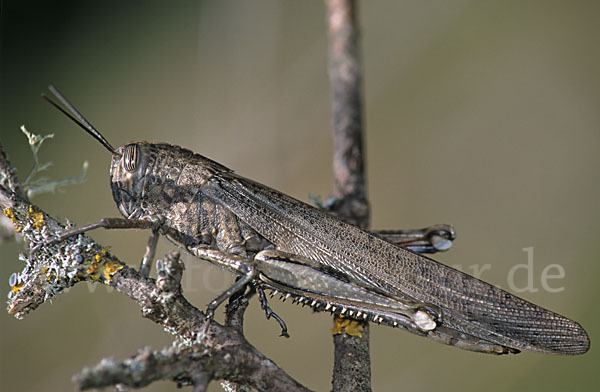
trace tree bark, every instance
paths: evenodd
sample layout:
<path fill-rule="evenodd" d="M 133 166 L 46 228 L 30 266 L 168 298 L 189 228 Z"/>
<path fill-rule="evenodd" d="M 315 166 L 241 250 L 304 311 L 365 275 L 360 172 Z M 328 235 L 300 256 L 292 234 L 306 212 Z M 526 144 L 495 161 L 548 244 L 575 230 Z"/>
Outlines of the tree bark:
<path fill-rule="evenodd" d="M 335 200 L 331 210 L 349 222 L 367 229 L 369 223 L 369 206 L 366 195 L 366 182 L 364 168 L 362 96 L 361 70 L 359 48 L 359 30 L 357 24 L 357 9 L 356 2 L 352 0 L 326 0 L 329 41 L 329 72 L 332 94 L 334 153 L 333 165 L 334 171 L 334 189 L 333 193 Z M 371 384 L 369 342 L 369 330 L 367 322 L 349 321 L 355 325 L 352 330 L 363 329 L 361 334 L 349 334 L 347 329 L 333 328 L 339 332 L 333 335 L 335 349 L 334 356 L 334 367 L 332 380 L 334 392 L 351 391 L 371 391 Z M 336 318 L 335 325 L 342 325 L 342 321 Z"/>

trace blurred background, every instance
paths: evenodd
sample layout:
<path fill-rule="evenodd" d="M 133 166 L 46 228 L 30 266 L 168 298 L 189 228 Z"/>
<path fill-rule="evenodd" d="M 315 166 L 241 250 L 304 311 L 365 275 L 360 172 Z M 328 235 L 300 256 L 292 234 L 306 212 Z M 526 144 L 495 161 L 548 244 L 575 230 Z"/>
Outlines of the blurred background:
<path fill-rule="evenodd" d="M 386 327 L 371 326 L 373 389 L 378 391 L 579 390 L 599 385 L 598 308 L 600 262 L 598 252 L 600 141 L 600 3 L 596 1 L 379 1 L 360 2 L 365 101 L 368 185 L 374 228 L 416 228 L 438 223 L 454 223 L 458 237 L 452 250 L 435 259 L 468 272 L 486 267 L 482 279 L 507 289 L 510 270 L 529 261 L 523 248 L 534 247 L 532 274 L 520 267 L 514 274 L 514 288 L 530 288 L 518 295 L 582 323 L 592 338 L 591 352 L 577 358 L 528 354 L 498 357 L 467 352 Z M 139 139 L 181 145 L 219 161 L 240 173 L 306 201 L 309 193 L 328 197 L 332 187 L 330 117 L 325 11 L 322 1 L 104 1 L 100 2 L 8 0 L 1 5 L 0 141 L 23 180 L 33 164 L 21 125 L 39 134 L 56 133 L 41 149 L 40 160 L 54 162 L 47 175 L 56 178 L 77 176 L 84 160 L 91 162 L 86 182 L 33 200 L 50 214 L 84 224 L 118 214 L 108 187 L 109 156 L 105 149 L 40 98 L 49 83 L 56 85 L 115 146 Z M 109 355 L 122 360 L 146 345 L 159 349 L 171 343 L 171 336 L 143 317 L 134 302 L 103 287 L 79 284 L 19 321 L 0 311 L 0 374 L 2 389 L 31 391 L 72 390 L 71 375 Z M 333 352 L 330 317 L 275 300 L 271 306 L 286 320 L 292 338 L 280 338 L 277 323 L 266 318 L 253 300 L 245 322 L 247 339 L 301 382 L 314 390 L 329 390 Z M 184 288 L 189 300 L 201 309 L 233 280 L 230 275 L 187 256 Z M 143 254 L 148 233 L 96 231 L 93 237 L 136 266 Z M 12 242 L 1 246 L 0 292 L 8 293 L 8 276 L 24 267 L 17 257 L 23 245 Z M 553 293 L 541 286 L 543 271 L 552 263 L 562 266 L 565 277 L 546 280 Z M 176 391 L 173 383 L 163 382 L 147 387 L 148 391 Z M 173 246 L 161 241 L 159 255 Z"/>

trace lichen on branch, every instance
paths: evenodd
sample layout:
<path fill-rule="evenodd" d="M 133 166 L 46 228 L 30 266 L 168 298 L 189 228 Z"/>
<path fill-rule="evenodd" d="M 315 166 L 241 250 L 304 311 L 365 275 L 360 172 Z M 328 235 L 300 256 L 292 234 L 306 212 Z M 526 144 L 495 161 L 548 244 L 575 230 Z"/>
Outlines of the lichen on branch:
<path fill-rule="evenodd" d="M 213 321 L 207 325 L 206 315 L 186 301 L 180 282 L 184 270 L 177 251 L 156 262 L 158 279 L 147 278 L 110 253 L 107 247 L 100 245 L 88 236 L 81 234 L 58 243 L 52 243 L 56 236 L 65 226 L 30 202 L 0 145 L 0 204 L 3 214 L 24 241 L 26 248 L 36 250 L 31 254 L 23 253 L 18 256 L 24 263 L 23 270 L 11 276 L 8 312 L 20 319 L 39 306 L 73 285 L 86 281 L 110 286 L 136 302 L 142 311 L 143 316 L 161 325 L 176 338 L 172 348 L 160 351 L 145 349 L 131 359 L 120 361 L 104 359 L 94 368 L 84 370 L 74 378 L 79 389 L 100 388 L 117 384 L 133 387 L 145 385 L 159 379 L 173 381 L 183 385 L 193 384 L 196 390 L 203 390 L 211 379 L 221 379 L 263 391 L 304 391 L 308 390 L 247 342 L 241 333 L 233 327 L 225 327 Z"/>

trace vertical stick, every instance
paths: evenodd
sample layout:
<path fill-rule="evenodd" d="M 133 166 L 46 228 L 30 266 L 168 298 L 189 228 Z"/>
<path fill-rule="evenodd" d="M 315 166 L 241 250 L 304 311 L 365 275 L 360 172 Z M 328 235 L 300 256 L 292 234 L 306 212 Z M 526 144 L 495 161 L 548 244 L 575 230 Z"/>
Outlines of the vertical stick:
<path fill-rule="evenodd" d="M 359 58 L 358 29 L 356 22 L 357 9 L 354 0 L 326 0 L 328 14 L 329 44 L 329 71 L 332 93 L 334 149 L 334 157 L 333 164 L 335 181 L 334 188 L 334 196 L 339 200 L 335 210 L 345 219 L 366 229 L 369 223 L 369 207 L 367 202 L 364 169 L 362 102 L 361 66 Z"/>
<path fill-rule="evenodd" d="M 369 222 L 369 206 L 367 201 L 363 157 L 362 131 L 363 127 L 361 99 L 362 99 L 356 4 L 355 0 L 325 0 L 327 11 L 327 19 L 329 35 L 329 72 L 332 92 L 333 112 L 334 157 L 333 164 L 335 181 L 333 194 L 336 199 L 333 209 L 344 219 L 365 228 Z M 350 391 L 371 391 L 370 372 L 369 338 L 368 322 L 358 324 L 358 329 L 363 328 L 361 336 L 347 334 L 348 328 L 343 332 L 334 335 L 335 351 L 334 355 L 333 392 Z M 334 324 L 342 325 L 342 320 L 336 319 Z"/>

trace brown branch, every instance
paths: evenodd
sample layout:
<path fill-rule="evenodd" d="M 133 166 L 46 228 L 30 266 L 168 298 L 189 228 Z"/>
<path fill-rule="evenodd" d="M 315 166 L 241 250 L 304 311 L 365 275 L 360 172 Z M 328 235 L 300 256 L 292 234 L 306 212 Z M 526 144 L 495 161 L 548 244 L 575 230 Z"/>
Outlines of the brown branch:
<path fill-rule="evenodd" d="M 26 198 L 26 194 L 17 176 L 16 171 L 13 167 L 11 167 L 2 146 L 0 144 L 0 185 L 12 190 L 19 195 Z M 10 241 L 15 239 L 16 231 L 9 218 L 3 215 L 0 215 L 0 244 Z"/>
<path fill-rule="evenodd" d="M 21 184 L 16 173 L 16 169 L 11 166 L 9 161 L 1 144 L 0 146 L 0 185 L 10 189 L 21 197 L 26 198 L 26 193 Z"/>
<path fill-rule="evenodd" d="M 87 390 L 95 388 L 101 388 L 116 385 L 120 385 L 137 388 L 141 388 L 159 380 L 170 380 L 177 381 L 179 386 L 192 384 L 204 389 L 211 379 L 193 349 L 189 348 L 180 349 L 177 345 L 173 347 L 159 351 L 153 351 L 146 347 L 133 357 L 121 362 L 110 358 L 102 360 L 99 364 L 92 368 L 85 368 L 78 374 L 73 377 L 74 383 L 78 385 L 80 390 Z"/>
<path fill-rule="evenodd" d="M 38 249 L 33 256 L 20 255 L 26 264 L 23 270 L 12 279 L 11 296 L 8 302 L 8 311 L 20 319 L 41 304 L 57 295 L 65 289 L 83 281 L 90 281 L 114 287 L 119 292 L 134 300 L 141 308 L 143 316 L 161 325 L 178 338 L 176 347 L 167 352 L 158 353 L 145 351 L 132 359 L 121 362 L 103 360 L 96 368 L 85 370 L 75 378 L 80 389 L 95 388 L 118 384 L 141 386 L 158 379 L 166 379 L 195 385 L 197 390 L 202 390 L 204 384 L 211 379 L 223 379 L 242 385 L 247 385 L 262 391 L 307 391 L 308 389 L 296 382 L 273 362 L 246 341 L 242 334 L 232 327 L 225 327 L 213 321 L 205 329 L 205 314 L 190 304 L 183 295 L 180 284 L 183 266 L 177 253 L 168 255 L 165 261 L 157 262 L 158 279 L 146 278 L 111 254 L 105 248 L 83 234 L 55 245 L 46 245 L 64 227 L 56 220 L 4 185 L 0 185 L 0 207 L 30 248 L 38 244 L 46 244 Z M 11 167 L 3 154 L 0 168 Z"/>
<path fill-rule="evenodd" d="M 369 207 L 366 195 L 366 184 L 364 172 L 364 156 L 362 140 L 363 125 L 361 101 L 362 97 L 356 2 L 352 0 L 326 0 L 329 35 L 329 72 L 332 91 L 334 150 L 333 168 L 335 181 L 333 194 L 336 200 L 331 209 L 348 221 L 364 228 L 368 228 L 369 218 Z M 363 329 L 362 334 L 348 334 L 343 332 L 334 335 L 335 354 L 334 358 L 333 391 L 371 391 L 370 372 L 369 337 L 368 322 L 360 325 Z M 340 320 L 335 321 L 340 324 Z"/>

